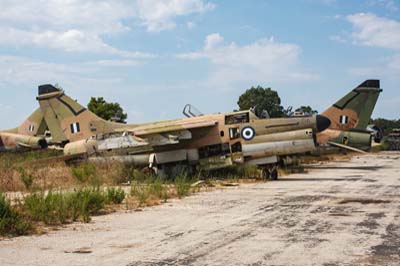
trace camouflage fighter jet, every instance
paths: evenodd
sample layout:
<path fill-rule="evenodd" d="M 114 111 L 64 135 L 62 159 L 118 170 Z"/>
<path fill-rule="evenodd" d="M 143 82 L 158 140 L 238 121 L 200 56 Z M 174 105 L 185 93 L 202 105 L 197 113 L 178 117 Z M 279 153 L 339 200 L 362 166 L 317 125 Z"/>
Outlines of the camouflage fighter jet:
<path fill-rule="evenodd" d="M 331 124 L 329 128 L 322 132 L 317 133 L 317 141 L 319 144 L 323 144 L 327 143 L 333 146 L 360 152 L 360 150 L 366 150 L 370 149 L 373 136 L 367 127 L 379 96 L 382 91 L 379 80 L 366 80 L 329 108 L 322 113 L 322 115 L 329 118 L 331 122 Z"/>
<path fill-rule="evenodd" d="M 159 171 L 167 172 L 179 166 L 200 166 L 204 168 L 213 169 L 220 168 L 235 164 L 257 165 L 264 167 L 267 177 L 270 173 L 273 179 L 277 178 L 276 164 L 279 156 L 305 152 L 313 150 L 316 144 L 315 134 L 329 127 L 330 123 L 329 119 L 320 115 L 311 117 L 291 118 L 261 119 L 251 111 L 244 111 L 221 114 L 212 114 L 186 118 L 182 119 L 130 125 L 106 121 L 98 117 L 69 97 L 62 91 L 51 85 L 41 85 L 39 89 L 38 100 L 45 119 L 54 141 L 64 146 L 64 153 L 67 157 L 74 154 L 94 157 L 100 160 L 106 155 L 110 158 L 118 158 Z"/>
<path fill-rule="evenodd" d="M 47 127 L 41 110 L 38 108 L 19 126 L 13 129 L 5 130 L 0 132 L 0 151 L 40 149 L 47 148 L 47 143 L 44 137 L 38 137 L 39 135 L 43 135 Z"/>

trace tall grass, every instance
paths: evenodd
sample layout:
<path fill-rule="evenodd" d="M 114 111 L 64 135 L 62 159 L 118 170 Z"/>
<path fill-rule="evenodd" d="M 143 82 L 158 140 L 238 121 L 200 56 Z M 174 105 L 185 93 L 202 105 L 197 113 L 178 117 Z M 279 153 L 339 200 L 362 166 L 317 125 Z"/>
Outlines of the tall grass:
<path fill-rule="evenodd" d="M 1 192 L 0 194 L 0 235 L 5 236 L 13 236 L 24 235 L 28 233 L 32 229 L 32 225 L 28 222 L 24 220 L 24 219 L 18 211 L 12 208 L 10 203 Z"/>
<path fill-rule="evenodd" d="M 186 196 L 189 195 L 192 181 L 188 176 L 186 172 L 182 172 L 182 173 L 176 176 L 174 182 L 175 187 L 178 197 L 181 198 Z"/>
<path fill-rule="evenodd" d="M 131 196 L 136 197 L 140 206 L 145 206 L 145 205 L 150 194 L 148 185 L 144 184 L 140 184 L 136 182 L 134 182 L 131 186 Z"/>
<path fill-rule="evenodd" d="M 153 202 L 159 200 L 163 200 L 165 203 L 170 197 L 169 185 L 165 182 L 159 177 L 151 176 L 147 176 L 147 178 L 145 181 L 141 182 L 134 181 L 131 186 L 131 191 L 130 195 L 136 198 L 140 206 L 145 206 L 148 202 L 152 200 Z"/>

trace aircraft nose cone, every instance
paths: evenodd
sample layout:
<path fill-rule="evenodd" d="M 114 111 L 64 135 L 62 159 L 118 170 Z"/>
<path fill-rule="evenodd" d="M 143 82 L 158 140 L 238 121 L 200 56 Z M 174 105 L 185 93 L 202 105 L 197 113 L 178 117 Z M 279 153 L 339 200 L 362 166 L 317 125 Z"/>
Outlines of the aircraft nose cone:
<path fill-rule="evenodd" d="M 317 123 L 317 132 L 321 132 L 328 128 L 331 124 L 331 123 L 330 119 L 322 115 L 317 115 L 316 119 Z"/>

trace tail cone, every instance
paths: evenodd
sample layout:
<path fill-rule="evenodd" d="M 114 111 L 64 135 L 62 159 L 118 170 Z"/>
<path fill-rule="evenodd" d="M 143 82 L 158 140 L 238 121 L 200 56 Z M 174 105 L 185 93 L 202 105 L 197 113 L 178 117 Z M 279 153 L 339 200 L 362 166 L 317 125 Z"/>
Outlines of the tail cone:
<path fill-rule="evenodd" d="M 331 123 L 330 119 L 322 115 L 317 115 L 317 119 L 316 117 L 317 123 L 317 132 L 321 132 L 330 127 Z"/>

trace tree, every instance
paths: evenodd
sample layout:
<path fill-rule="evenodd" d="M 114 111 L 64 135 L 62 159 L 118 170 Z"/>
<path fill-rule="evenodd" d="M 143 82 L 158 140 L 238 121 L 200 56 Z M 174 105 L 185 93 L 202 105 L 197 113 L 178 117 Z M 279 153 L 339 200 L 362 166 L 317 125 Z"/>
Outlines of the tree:
<path fill-rule="evenodd" d="M 311 106 L 302 106 L 298 108 L 294 111 L 297 112 L 302 112 L 302 113 L 311 115 L 318 114 L 318 111 L 313 109 Z"/>
<path fill-rule="evenodd" d="M 125 123 L 126 123 L 127 115 L 123 110 L 119 103 L 109 103 L 105 101 L 103 97 L 97 97 L 99 98 L 91 97 L 91 99 L 88 105 L 88 109 L 95 114 L 100 117 L 106 120 L 112 120 L 116 122 Z"/>
<path fill-rule="evenodd" d="M 252 87 L 240 96 L 237 103 L 241 111 L 242 110 L 248 110 L 251 108 L 255 107 L 255 112 L 258 116 L 265 110 L 269 112 L 270 117 L 284 117 L 284 109 L 281 105 L 281 100 L 277 92 L 269 88 L 264 88 L 260 86 L 256 87 Z"/>

